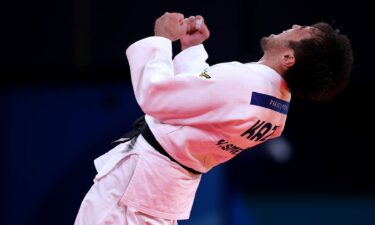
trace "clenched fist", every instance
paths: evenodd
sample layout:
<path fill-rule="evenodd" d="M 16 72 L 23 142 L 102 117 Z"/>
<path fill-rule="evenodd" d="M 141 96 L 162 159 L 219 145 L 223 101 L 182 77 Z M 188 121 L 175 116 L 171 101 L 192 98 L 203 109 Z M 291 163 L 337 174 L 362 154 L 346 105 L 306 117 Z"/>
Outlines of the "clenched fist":
<path fill-rule="evenodd" d="M 166 12 L 166 13 L 157 19 L 155 23 L 154 32 L 155 36 L 161 36 L 170 39 L 171 41 L 175 41 L 179 39 L 184 35 L 185 35 L 187 30 L 187 25 L 188 27 L 186 20 L 184 20 L 184 15 L 183 15 L 179 13 L 170 13 Z"/>
<path fill-rule="evenodd" d="M 202 16 L 198 15 L 199 16 L 191 16 L 187 19 L 185 19 L 187 22 L 187 28 L 186 32 L 180 39 L 181 46 L 182 50 L 183 50 L 189 47 L 203 43 L 205 40 L 209 38 L 210 34 L 210 33 L 206 25 Z"/>

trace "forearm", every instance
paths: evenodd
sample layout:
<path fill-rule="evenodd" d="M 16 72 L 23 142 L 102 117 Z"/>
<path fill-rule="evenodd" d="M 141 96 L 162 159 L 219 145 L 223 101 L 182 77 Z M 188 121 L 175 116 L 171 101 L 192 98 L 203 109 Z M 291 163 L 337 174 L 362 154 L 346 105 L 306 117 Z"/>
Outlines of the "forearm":
<path fill-rule="evenodd" d="M 150 37 L 139 41 L 130 46 L 126 52 L 129 62 L 134 93 L 137 101 L 142 110 L 147 114 L 161 121 L 166 122 L 195 117 L 219 107 L 222 103 L 215 98 L 215 102 L 212 101 L 212 95 L 216 96 L 215 92 L 217 88 L 215 79 L 206 79 L 199 76 L 199 73 L 193 73 L 186 72 L 185 75 L 179 74 L 175 75 L 172 59 L 172 49 L 171 42 L 167 39 L 159 37 Z M 200 64 L 204 66 L 204 61 Z"/>
<path fill-rule="evenodd" d="M 149 102 L 151 91 L 157 85 L 159 80 L 165 77 L 173 76 L 172 50 L 171 41 L 162 37 L 149 37 L 136 42 L 129 47 L 126 52 L 129 64 L 132 84 L 136 99 L 141 108 L 149 106 L 150 102 L 147 106 L 144 102 Z"/>

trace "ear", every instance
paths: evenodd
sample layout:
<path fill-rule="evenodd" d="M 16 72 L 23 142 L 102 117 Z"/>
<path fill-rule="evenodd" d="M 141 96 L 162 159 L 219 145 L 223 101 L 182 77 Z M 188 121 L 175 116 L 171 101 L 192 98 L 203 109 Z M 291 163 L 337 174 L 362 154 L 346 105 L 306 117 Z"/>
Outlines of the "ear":
<path fill-rule="evenodd" d="M 295 63 L 294 51 L 290 50 L 286 51 L 283 55 L 282 53 L 282 57 L 281 62 L 284 67 L 288 68 L 292 67 Z"/>

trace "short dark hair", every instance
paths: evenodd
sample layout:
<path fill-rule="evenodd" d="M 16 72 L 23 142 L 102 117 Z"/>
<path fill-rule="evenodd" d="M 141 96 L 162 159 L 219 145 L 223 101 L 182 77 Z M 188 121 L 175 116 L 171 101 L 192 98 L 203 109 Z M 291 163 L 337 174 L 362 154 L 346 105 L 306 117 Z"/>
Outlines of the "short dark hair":
<path fill-rule="evenodd" d="M 347 36 L 334 29 L 331 25 L 323 22 L 312 25 L 318 31 L 312 33 L 312 38 L 304 39 L 298 42 L 292 41 L 289 44 L 294 51 L 295 59 L 295 64 L 285 72 L 284 77 L 290 89 L 292 94 L 301 98 L 319 101 L 323 101 L 328 100 L 340 93 L 347 85 L 349 81 L 352 68 L 353 60 L 351 44 Z"/>

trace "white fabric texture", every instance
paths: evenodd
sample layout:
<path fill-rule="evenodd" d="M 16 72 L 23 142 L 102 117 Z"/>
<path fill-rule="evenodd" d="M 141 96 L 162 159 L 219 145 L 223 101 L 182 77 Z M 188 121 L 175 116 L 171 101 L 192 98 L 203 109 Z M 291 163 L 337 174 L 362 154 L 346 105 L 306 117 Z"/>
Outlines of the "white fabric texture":
<path fill-rule="evenodd" d="M 131 225 L 145 224 L 154 225 L 173 225 L 177 224 L 177 219 L 187 219 L 189 215 L 194 198 L 196 189 L 200 180 L 200 175 L 192 175 L 170 160 L 157 152 L 144 140 L 141 135 L 131 143 L 122 143 L 95 161 L 98 170 L 98 174 L 94 180 L 94 184 L 83 200 L 74 225 L 108 225 L 112 224 Z M 182 199 L 185 204 L 179 205 Z M 113 167 L 108 171 L 109 165 Z"/>
<path fill-rule="evenodd" d="M 204 173 L 208 171 L 213 167 L 230 159 L 239 153 L 266 140 L 280 136 L 286 121 L 287 115 L 267 108 L 249 104 L 254 92 L 270 96 L 286 102 L 290 101 L 291 95 L 285 82 L 279 74 L 268 66 L 256 63 L 243 64 L 238 62 L 221 63 L 210 67 L 206 64 L 207 54 L 202 45 L 194 46 L 183 51 L 172 60 L 172 45 L 170 40 L 162 37 L 150 37 L 141 40 L 130 46 L 126 51 L 130 67 L 134 92 L 138 103 L 146 115 L 146 119 L 151 130 L 164 149 L 175 159 L 184 165 Z M 243 133 L 254 126 L 259 137 L 263 136 L 268 138 L 251 138 Z"/>
<path fill-rule="evenodd" d="M 280 136 L 284 128 L 287 115 L 268 106 L 251 103 L 255 94 L 267 96 L 268 101 L 276 107 L 286 107 L 291 97 L 286 83 L 278 73 L 265 65 L 254 63 L 245 64 L 237 62 L 222 63 L 210 67 L 206 62 L 208 56 L 202 44 L 184 50 L 172 60 L 172 45 L 170 40 L 162 37 L 149 37 L 136 42 L 125 51 L 129 62 L 133 87 L 137 102 L 145 113 L 147 123 L 158 142 L 175 160 L 184 165 L 203 173 L 208 171 L 215 166 L 232 158 L 241 152 L 266 140 Z M 116 224 L 149 224 L 173 224 L 178 220 L 189 218 L 195 195 L 201 176 L 187 171 L 152 148 L 143 137 L 139 136 L 131 142 L 121 144 L 94 161 L 98 172 L 93 186 L 83 202 L 75 225 Z"/>

